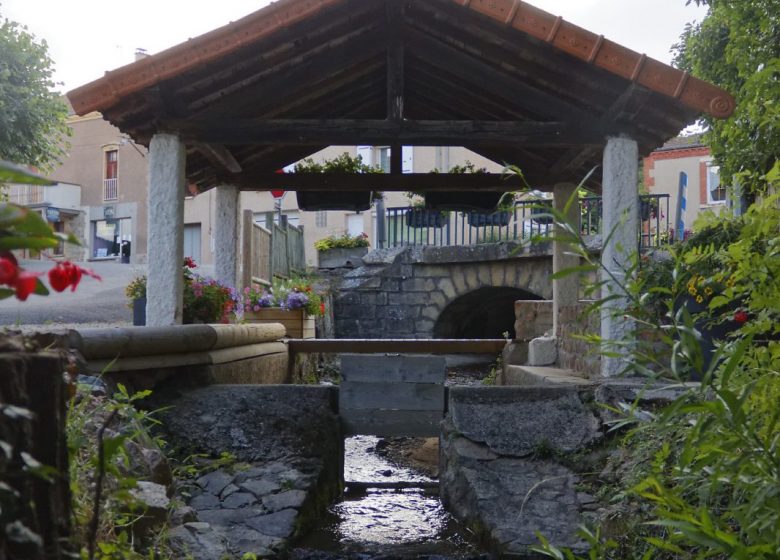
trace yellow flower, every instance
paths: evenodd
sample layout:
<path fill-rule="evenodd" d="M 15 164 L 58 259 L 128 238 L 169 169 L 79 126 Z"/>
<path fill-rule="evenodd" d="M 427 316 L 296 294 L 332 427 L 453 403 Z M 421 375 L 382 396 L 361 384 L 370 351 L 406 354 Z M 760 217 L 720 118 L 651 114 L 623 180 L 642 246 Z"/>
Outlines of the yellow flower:
<path fill-rule="evenodd" d="M 698 303 L 702 303 L 703 301 L 703 297 L 699 295 L 699 296 L 696 297 L 696 302 Z"/>

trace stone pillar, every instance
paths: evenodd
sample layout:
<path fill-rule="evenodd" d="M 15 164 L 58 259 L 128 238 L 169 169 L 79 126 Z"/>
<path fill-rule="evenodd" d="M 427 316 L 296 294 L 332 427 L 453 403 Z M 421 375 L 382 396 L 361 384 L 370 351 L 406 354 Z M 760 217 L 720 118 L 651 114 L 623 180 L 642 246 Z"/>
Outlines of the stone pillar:
<path fill-rule="evenodd" d="M 576 305 L 579 297 L 579 274 L 571 274 L 562 278 L 553 280 L 553 335 L 557 337 L 559 320 L 559 310 L 564 307 Z M 576 198 L 577 186 L 571 183 L 561 183 L 554 186 L 553 204 L 556 211 L 565 215 L 566 221 L 578 230 L 580 221 L 580 208 L 578 199 Z M 553 274 L 579 265 L 579 258 L 566 253 L 571 253 L 571 244 L 557 239 L 553 244 Z M 567 235 L 563 228 L 556 226 L 555 237 Z M 566 204 L 574 197 L 567 211 Z"/>
<path fill-rule="evenodd" d="M 638 249 L 638 147 L 636 141 L 627 137 L 608 138 L 603 157 L 602 198 L 603 202 L 602 239 L 610 237 L 608 243 L 603 243 L 601 260 L 603 266 L 602 279 L 606 281 L 602 288 L 602 298 L 623 293 L 621 286 L 626 281 L 626 270 L 630 265 L 632 256 Z M 610 342 L 627 340 L 631 333 L 632 323 L 621 315 L 626 307 L 626 298 L 619 298 L 603 304 L 601 311 L 601 335 L 607 350 L 615 351 Z M 601 365 L 602 377 L 616 376 L 626 366 L 624 358 L 602 356 Z"/>
<path fill-rule="evenodd" d="M 182 323 L 183 283 L 183 236 L 186 154 L 184 145 L 176 135 L 158 133 L 153 136 L 149 150 L 148 213 L 148 267 L 146 321 L 146 326 L 167 326 Z"/>
<path fill-rule="evenodd" d="M 238 219 L 240 192 L 237 187 L 230 185 L 225 185 L 216 187 L 215 218 L 215 276 L 218 281 L 228 286 L 237 287 L 238 255 Z"/>

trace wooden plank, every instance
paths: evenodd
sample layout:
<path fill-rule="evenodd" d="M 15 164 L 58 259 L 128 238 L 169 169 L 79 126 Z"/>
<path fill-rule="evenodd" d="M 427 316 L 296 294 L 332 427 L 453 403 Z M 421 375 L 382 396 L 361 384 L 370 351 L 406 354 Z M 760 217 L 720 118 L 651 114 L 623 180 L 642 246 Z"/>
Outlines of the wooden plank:
<path fill-rule="evenodd" d="M 441 434 L 440 423 L 443 417 L 443 411 L 403 411 L 381 410 L 351 410 L 340 412 L 342 431 L 343 436 L 360 435 L 373 435 L 381 437 L 399 436 L 412 437 L 435 437 Z"/>
<path fill-rule="evenodd" d="M 360 353 L 364 354 L 391 353 L 448 354 L 469 353 L 499 354 L 503 349 L 507 341 L 503 339 L 330 339 L 298 340 L 292 339 L 287 342 L 292 353 Z"/>
<path fill-rule="evenodd" d="M 601 128 L 578 126 L 560 122 L 454 120 L 450 121 L 432 120 L 327 119 L 274 119 L 195 118 L 184 120 L 163 121 L 162 128 L 180 134 L 186 142 L 227 144 L 288 145 L 335 145 L 364 144 L 383 145 L 399 143 L 406 145 L 462 145 L 465 141 L 473 145 L 483 143 L 540 146 L 549 146 L 589 144 L 604 145 L 605 135 Z M 394 114 L 403 109 L 397 106 Z"/>
<path fill-rule="evenodd" d="M 444 383 L 446 377 L 446 364 L 444 356 L 408 355 L 390 355 L 341 354 L 341 380 L 355 382 Z"/>
<path fill-rule="evenodd" d="M 414 191 L 468 191 L 481 190 L 507 192 L 527 189 L 527 182 L 517 175 L 490 174 L 456 174 L 434 173 L 386 174 L 348 174 L 340 173 L 318 174 L 285 174 L 246 171 L 241 174 L 225 176 L 225 182 L 236 185 L 243 190 L 256 191 L 263 191 L 276 189 L 302 191 L 393 191 L 397 192 Z"/>
<path fill-rule="evenodd" d="M 346 414 L 351 410 L 391 410 L 412 411 L 431 410 L 444 411 L 444 404 L 445 390 L 442 384 L 388 382 L 351 382 L 343 381 L 339 386 L 339 409 L 342 414 Z"/>

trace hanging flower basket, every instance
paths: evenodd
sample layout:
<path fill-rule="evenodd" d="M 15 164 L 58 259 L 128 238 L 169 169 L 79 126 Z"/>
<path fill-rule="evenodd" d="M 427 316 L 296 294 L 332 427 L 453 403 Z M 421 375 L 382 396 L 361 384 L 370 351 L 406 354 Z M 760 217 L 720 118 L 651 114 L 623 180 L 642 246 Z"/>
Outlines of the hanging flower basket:
<path fill-rule="evenodd" d="M 406 226 L 413 228 L 441 228 L 447 223 L 448 215 L 438 210 L 431 210 L 424 208 L 414 208 L 406 212 Z"/>
<path fill-rule="evenodd" d="M 473 227 L 499 226 L 507 226 L 511 219 L 513 212 L 506 210 L 491 213 L 475 212 L 469 212 L 467 216 L 469 225 Z"/>
<path fill-rule="evenodd" d="M 304 211 L 328 211 L 332 210 L 363 211 L 370 209 L 372 202 L 372 193 L 359 191 L 318 191 L 306 192 L 298 191 L 296 194 L 299 208 Z"/>
<path fill-rule="evenodd" d="M 277 307 L 268 307 L 253 311 L 245 311 L 243 316 L 245 323 L 281 323 L 285 328 L 287 337 L 298 339 L 308 339 L 315 338 L 315 317 L 307 315 L 304 309 L 296 309 L 288 310 Z"/>
<path fill-rule="evenodd" d="M 495 210 L 503 194 L 499 192 L 486 191 L 482 192 L 464 191 L 453 191 L 451 192 L 429 192 L 425 193 L 425 207 L 430 209 L 469 212 L 474 211 L 478 212 L 491 213 Z"/>

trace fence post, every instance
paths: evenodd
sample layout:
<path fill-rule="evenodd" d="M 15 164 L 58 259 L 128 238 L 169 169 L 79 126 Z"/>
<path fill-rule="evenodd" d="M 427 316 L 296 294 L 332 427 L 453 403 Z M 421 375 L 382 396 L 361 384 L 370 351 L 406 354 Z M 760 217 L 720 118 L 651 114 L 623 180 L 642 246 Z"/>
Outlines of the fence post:
<path fill-rule="evenodd" d="M 253 218 L 253 212 L 250 210 L 244 210 L 242 220 L 242 254 L 241 277 L 241 282 L 239 287 L 240 293 L 243 293 L 243 289 L 252 285 L 252 279 L 253 265 L 252 261 L 254 253 L 253 248 L 253 229 L 254 225 Z"/>

